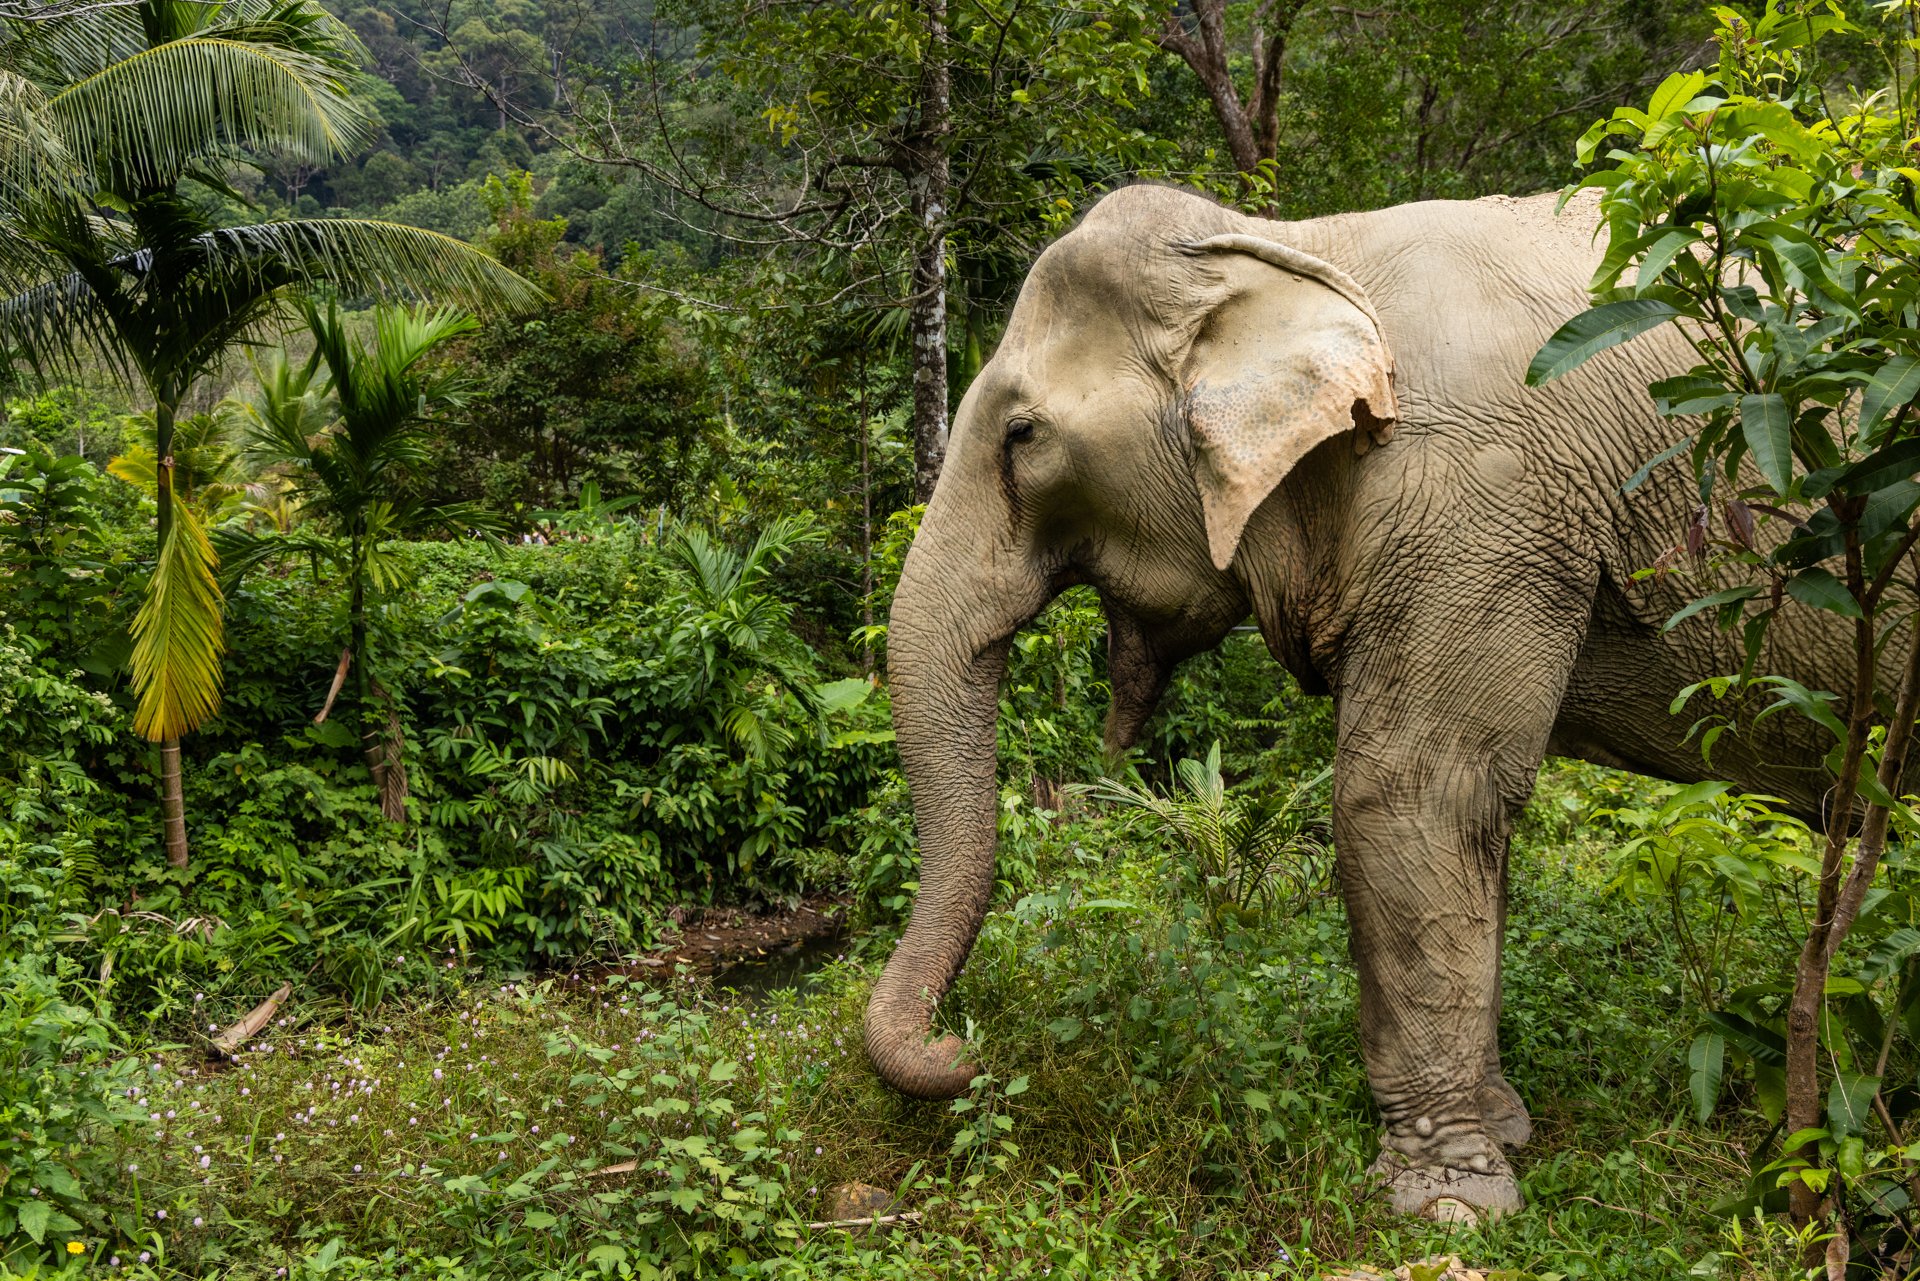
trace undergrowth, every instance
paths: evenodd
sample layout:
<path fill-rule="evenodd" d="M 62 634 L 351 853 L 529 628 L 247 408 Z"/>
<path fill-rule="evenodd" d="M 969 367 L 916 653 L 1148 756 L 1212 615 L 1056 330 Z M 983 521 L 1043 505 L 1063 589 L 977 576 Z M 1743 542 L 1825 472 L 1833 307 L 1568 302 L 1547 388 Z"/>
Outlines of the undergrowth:
<path fill-rule="evenodd" d="M 1514 1277 L 1785 1276 L 1764 1259 L 1788 1257 L 1764 1222 L 1731 1235 L 1709 1208 L 1745 1175 L 1746 1121 L 1693 1122 L 1686 1103 L 1683 1006 L 1672 948 L 1631 901 L 1606 893 L 1609 847 L 1560 802 L 1596 782 L 1586 770 L 1550 777 L 1516 839 L 1502 1031 L 1507 1073 L 1535 1110 L 1536 1138 L 1516 1162 L 1530 1209 L 1474 1230 L 1394 1218 L 1364 1181 L 1378 1131 L 1356 1041 L 1355 987 L 1338 900 L 1324 881 L 1304 892 L 1305 908 L 1216 934 L 1174 853 L 1093 814 L 1045 827 L 1025 892 L 1006 892 L 944 1013 L 976 1045 L 983 1071 L 968 1096 L 951 1104 L 907 1101 L 879 1084 L 860 1049 L 860 1014 L 876 963 L 857 957 L 819 971 L 805 990 L 756 1004 L 682 979 L 659 987 L 602 971 L 505 984 L 452 958 L 439 997 L 362 1016 L 295 1003 L 232 1062 L 209 1061 L 196 1046 L 148 1047 L 120 1093 L 139 1113 L 111 1137 L 111 1175 L 88 1183 L 101 1225 L 47 1241 L 42 1266 L 123 1276 L 1315 1277 L 1336 1260 L 1386 1268 L 1441 1251 Z M 913 1220 L 884 1235 L 822 1227 L 832 1187 L 855 1181 L 884 1188 Z"/>

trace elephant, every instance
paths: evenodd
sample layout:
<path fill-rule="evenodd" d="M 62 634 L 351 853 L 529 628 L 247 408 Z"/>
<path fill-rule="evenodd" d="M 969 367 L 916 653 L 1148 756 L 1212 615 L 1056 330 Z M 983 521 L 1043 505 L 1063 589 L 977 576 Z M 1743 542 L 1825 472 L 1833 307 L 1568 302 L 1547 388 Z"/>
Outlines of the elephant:
<path fill-rule="evenodd" d="M 1107 194 L 1036 259 L 999 344 L 958 405 L 946 462 L 903 567 L 889 621 L 888 666 L 895 730 L 924 857 L 917 902 L 867 1004 L 864 1044 L 881 1078 L 910 1097 L 959 1095 L 976 1073 L 958 1036 L 932 1036 L 933 1014 L 967 959 L 995 886 L 996 715 L 1011 637 L 1067 586 L 1092 585 L 1107 616 L 1111 700 L 1104 728 L 1110 750 L 1133 743 L 1176 667 L 1252 617 L 1272 655 L 1306 689 L 1335 699 L 1334 839 L 1360 994 L 1360 1046 L 1384 1127 L 1375 1171 L 1399 1212 L 1503 1214 L 1522 1205 L 1508 1150 L 1528 1140 L 1532 1122 L 1503 1073 L 1498 1036 L 1509 828 L 1548 753 L 1690 782 L 1707 768 L 1668 705 L 1689 682 L 1740 668 L 1739 641 L 1703 615 L 1662 627 L 1701 587 L 1645 571 L 1679 542 L 1701 499 L 1683 460 L 1624 483 L 1681 433 L 1654 411 L 1647 385 L 1695 363 L 1682 334 L 1658 330 L 1536 390 L 1522 376 L 1545 339 L 1588 303 L 1587 283 L 1602 252 L 1595 201 L 1552 195 L 1427 202 L 1290 223 L 1249 217 L 1177 187 L 1138 183 Z M 1780 715 L 1720 740 L 1712 771 L 1816 815 L 1823 783 L 1818 730 Z M 1845 624 L 1806 609 L 1782 612 L 1768 638 L 1764 669 L 1835 690 L 1851 669 Z"/>

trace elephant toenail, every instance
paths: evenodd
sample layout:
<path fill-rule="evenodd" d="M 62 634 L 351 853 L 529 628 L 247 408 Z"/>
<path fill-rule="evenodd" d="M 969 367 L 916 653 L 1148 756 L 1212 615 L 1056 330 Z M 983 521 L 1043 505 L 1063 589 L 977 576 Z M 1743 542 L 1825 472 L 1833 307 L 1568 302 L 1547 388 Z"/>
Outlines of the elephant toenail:
<path fill-rule="evenodd" d="M 1423 1138 L 1430 1137 L 1434 1132 L 1435 1127 L 1431 1117 L 1421 1116 L 1414 1123 L 1414 1129 L 1417 1135 Z"/>

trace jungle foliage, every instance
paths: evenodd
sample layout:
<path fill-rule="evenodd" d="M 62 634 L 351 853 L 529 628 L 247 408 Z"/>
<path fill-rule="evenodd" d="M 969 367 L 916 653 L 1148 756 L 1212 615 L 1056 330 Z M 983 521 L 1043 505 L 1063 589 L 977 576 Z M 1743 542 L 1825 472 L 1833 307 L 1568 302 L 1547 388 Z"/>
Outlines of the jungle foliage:
<path fill-rule="evenodd" d="M 865 986 L 918 888 L 911 814 L 891 745 L 884 669 L 888 598 L 915 525 L 916 447 L 989 355 L 1031 252 L 1117 182 L 1173 179 L 1282 217 L 1563 184 L 1592 115 L 1654 92 L 1698 129 L 1706 80 L 1660 83 L 1714 58 L 1712 15 L 1678 2 L 1125 3 L 1104 12 L 970 0 L 752 6 L 747 22 L 708 0 L 490 0 L 489 4 L 148 0 L 0 13 L 0 266 L 15 287 L 0 446 L 0 1275 L 233 1276 L 1314 1276 L 1336 1258 L 1392 1265 L 1444 1247 L 1528 1277 L 1789 1276 L 1805 1242 L 1753 1210 L 1778 1181 L 1783 939 L 1805 931 L 1812 839 L 1756 800 L 1554 765 L 1517 836 L 1504 1045 L 1543 1134 L 1522 1169 L 1537 1214 L 1458 1236 L 1387 1219 L 1360 1183 L 1377 1128 L 1354 1040 L 1354 984 L 1323 836 L 1332 709 L 1291 685 L 1251 634 L 1184 665 L 1132 759 L 1101 756 L 1105 622 L 1090 589 L 1071 589 L 1016 638 L 1001 710 L 998 897 L 953 1009 L 993 1030 L 973 1092 L 946 1109 L 881 1092 L 857 1051 Z M 1906 1249 L 1905 1156 L 1867 1116 L 1909 1123 L 1914 965 L 1905 856 L 1891 851 L 1829 985 L 1835 1090 L 1822 1143 L 1866 1221 L 1856 1266 Z M 705 905 L 777 906 L 824 894 L 847 902 L 855 931 L 812 989 L 763 1003 L 607 974 Z M 880 1183 L 924 1215 L 891 1238 L 818 1228 L 831 1185 Z M 1813 259 L 1788 235 L 1765 262 L 1783 335 Z M 296 995 L 221 1067 L 205 1044 L 284 982 Z M 179 641 L 183 715 L 154 719 L 157 638 Z M 1759 393 L 1824 405 L 1839 384 L 1774 372 Z M 1896 390 L 1909 373 L 1878 348 L 1837 376 Z M 1822 30 L 1856 80 L 1871 50 L 1839 25 Z M 945 165 L 947 222 L 929 229 L 925 184 Z M 1615 219 L 1636 238 L 1670 212 L 1653 200 Z M 1789 489 L 1832 467 L 1773 453 Z M 1772 183 L 1787 167 L 1762 144 L 1742 161 Z"/>

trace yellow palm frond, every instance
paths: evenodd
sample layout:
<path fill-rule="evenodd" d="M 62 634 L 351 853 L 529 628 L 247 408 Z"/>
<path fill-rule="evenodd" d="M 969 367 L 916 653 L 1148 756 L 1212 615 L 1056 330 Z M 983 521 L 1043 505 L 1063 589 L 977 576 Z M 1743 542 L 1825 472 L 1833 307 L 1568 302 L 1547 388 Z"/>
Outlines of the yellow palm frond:
<path fill-rule="evenodd" d="M 221 593 L 215 577 L 215 556 L 205 530 L 189 505 L 175 504 L 171 531 L 160 548 L 153 576 L 131 629 L 133 682 L 137 697 L 135 730 L 155 742 L 178 737 L 206 721 L 217 709 L 222 681 L 220 660 L 224 649 Z"/>

